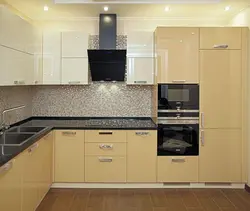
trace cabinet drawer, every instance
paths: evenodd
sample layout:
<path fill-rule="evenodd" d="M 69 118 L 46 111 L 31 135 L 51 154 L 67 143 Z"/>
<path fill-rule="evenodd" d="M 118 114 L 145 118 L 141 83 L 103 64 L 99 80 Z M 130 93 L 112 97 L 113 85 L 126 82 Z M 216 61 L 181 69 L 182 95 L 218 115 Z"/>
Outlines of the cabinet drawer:
<path fill-rule="evenodd" d="M 198 182 L 198 157 L 181 157 L 177 156 L 179 157 L 158 157 L 158 161 L 157 172 L 158 172 L 157 179 L 158 182 Z"/>
<path fill-rule="evenodd" d="M 95 155 L 106 156 L 106 155 L 113 156 L 125 156 L 126 154 L 126 143 L 86 143 L 85 146 L 85 155 L 89 155 L 91 156 Z"/>
<path fill-rule="evenodd" d="M 88 142 L 104 143 L 107 142 L 126 142 L 126 131 L 121 131 L 103 130 L 94 130 L 92 131 L 86 131 L 85 134 L 85 141 Z"/>
<path fill-rule="evenodd" d="M 200 31 L 200 49 L 241 49 L 241 28 L 225 27 L 221 27 L 213 28 L 207 27 L 205 28 L 201 28 Z"/>
<path fill-rule="evenodd" d="M 85 159 L 85 182 L 107 182 L 111 183 L 122 182 L 126 182 L 126 158 L 124 157 L 100 156 L 86 156 Z"/>

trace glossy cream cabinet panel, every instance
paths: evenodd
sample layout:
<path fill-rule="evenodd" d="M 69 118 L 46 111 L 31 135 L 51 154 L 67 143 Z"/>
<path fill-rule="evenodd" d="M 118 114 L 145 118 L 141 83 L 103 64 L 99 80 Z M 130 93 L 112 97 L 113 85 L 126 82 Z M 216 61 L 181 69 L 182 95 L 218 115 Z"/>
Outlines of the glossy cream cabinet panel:
<path fill-rule="evenodd" d="M 241 128 L 242 116 L 242 88 L 241 51 L 239 50 L 200 50 L 200 84 L 201 126 L 204 128 Z"/>
<path fill-rule="evenodd" d="M 209 27 L 203 27 L 205 28 L 200 28 L 200 49 L 241 49 L 241 28 L 233 27 L 215 27 L 217 28 Z"/>
<path fill-rule="evenodd" d="M 0 199 L 0 209 L 4 211 L 21 211 L 22 209 L 22 178 L 24 159 L 24 157 L 25 156 L 21 155 L 13 159 L 1 167 L 0 168 Z"/>
<path fill-rule="evenodd" d="M 89 73 L 88 66 L 88 58 L 62 58 L 62 84 L 88 84 Z"/>
<path fill-rule="evenodd" d="M 213 182 L 218 183 L 222 182 L 229 183 L 238 183 L 242 182 L 242 137 L 241 130 L 223 129 L 205 129 L 201 135 L 202 140 L 200 145 L 199 166 L 199 182 Z"/>
<path fill-rule="evenodd" d="M 72 130 L 56 130 L 55 133 L 55 139 L 54 160 L 55 158 L 54 165 L 54 171 L 55 176 L 54 181 L 57 182 L 84 182 L 84 174 L 85 164 L 84 153 L 85 149 L 84 142 L 84 131 L 76 130 L 78 131 Z"/>
<path fill-rule="evenodd" d="M 198 182 L 198 157 L 194 157 L 190 156 L 191 157 L 171 156 L 158 156 L 157 169 L 157 182 L 174 183 L 186 182 L 187 183 Z"/>
<path fill-rule="evenodd" d="M 7 47 L 1 46 L 0 47 L 0 70 L 1 76 L 0 81 L 0 85 L 26 85 L 33 84 L 33 80 L 34 74 L 33 70 L 34 68 L 34 64 L 33 55 L 14 50 Z"/>
<path fill-rule="evenodd" d="M 153 85 L 154 83 L 154 58 L 152 57 L 127 57 L 127 84 L 134 85 Z"/>
<path fill-rule="evenodd" d="M 157 147 L 157 131 L 146 131 L 128 131 L 127 137 L 128 141 L 127 146 L 127 182 L 138 182 L 151 183 L 156 182 Z"/>
<path fill-rule="evenodd" d="M 60 84 L 61 82 L 61 32 L 57 31 L 44 31 L 43 34 L 43 68 L 42 79 L 43 77 L 41 84 Z"/>
<path fill-rule="evenodd" d="M 69 31 L 67 32 L 62 32 L 62 57 L 71 57 L 69 58 L 76 57 L 83 57 L 87 58 L 88 56 L 87 52 L 88 46 L 89 34 L 79 31 Z"/>
<path fill-rule="evenodd" d="M 157 56 L 157 77 L 158 83 L 199 83 L 199 28 L 185 27 L 180 28 L 178 27 L 159 27 L 156 29 L 155 40 L 155 45 Z"/>

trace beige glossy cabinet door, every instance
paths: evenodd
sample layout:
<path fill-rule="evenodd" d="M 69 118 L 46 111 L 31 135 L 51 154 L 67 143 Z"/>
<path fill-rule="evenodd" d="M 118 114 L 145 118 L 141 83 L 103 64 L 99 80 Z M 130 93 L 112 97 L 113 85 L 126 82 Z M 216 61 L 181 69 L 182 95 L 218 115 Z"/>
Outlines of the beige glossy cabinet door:
<path fill-rule="evenodd" d="M 200 28 L 200 49 L 241 49 L 241 28 L 233 27 L 203 27 L 205 28 Z"/>
<path fill-rule="evenodd" d="M 0 167 L 0 209 L 4 211 L 21 211 L 22 197 L 22 176 L 24 157 L 25 156 L 21 155 L 16 158 L 10 161 L 6 164 L 4 166 Z"/>
<path fill-rule="evenodd" d="M 76 130 L 73 131 L 69 130 L 59 130 L 55 132 L 55 145 L 54 154 L 55 158 L 54 165 L 55 179 L 54 177 L 55 182 L 84 182 L 84 131 Z"/>
<path fill-rule="evenodd" d="M 200 107 L 201 115 L 201 126 L 204 128 L 241 128 L 242 102 L 242 81 L 241 58 L 241 50 L 200 50 L 200 91 L 201 109 Z"/>
<path fill-rule="evenodd" d="M 157 131 L 128 131 L 127 136 L 128 134 L 127 153 L 127 182 L 156 182 L 156 174 L 157 152 Z"/>
<path fill-rule="evenodd" d="M 199 28 L 183 27 L 182 28 L 176 27 L 158 27 L 156 31 L 156 41 L 157 64 L 157 73 L 158 83 L 199 83 Z"/>
<path fill-rule="evenodd" d="M 223 129 L 206 129 L 201 132 L 200 156 L 199 157 L 199 182 L 210 182 L 237 183 L 242 182 L 242 177 L 241 173 L 242 167 L 242 145 L 241 130 Z"/>

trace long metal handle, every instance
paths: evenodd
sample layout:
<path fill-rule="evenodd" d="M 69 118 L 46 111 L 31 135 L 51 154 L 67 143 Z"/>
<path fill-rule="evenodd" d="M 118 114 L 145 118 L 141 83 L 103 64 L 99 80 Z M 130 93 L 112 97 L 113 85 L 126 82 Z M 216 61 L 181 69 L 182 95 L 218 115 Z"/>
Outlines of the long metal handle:
<path fill-rule="evenodd" d="M 76 132 L 68 131 L 64 131 L 63 130 L 62 135 L 67 136 L 72 136 L 76 135 Z"/>
<path fill-rule="evenodd" d="M 147 81 L 134 81 L 135 84 L 147 84 Z"/>
<path fill-rule="evenodd" d="M 111 144 L 100 144 L 99 147 L 101 149 L 113 149 L 113 145 Z"/>
<path fill-rule="evenodd" d="M 172 162 L 177 163 L 182 163 L 186 162 L 185 158 L 172 158 Z"/>
<path fill-rule="evenodd" d="M 135 135 L 140 136 L 147 136 L 151 133 L 147 132 L 135 132 Z"/>
<path fill-rule="evenodd" d="M 173 83 L 185 83 L 187 81 L 185 80 L 172 80 Z"/>
<path fill-rule="evenodd" d="M 36 144 L 32 145 L 28 150 L 29 153 L 31 153 L 40 146 L 39 145 L 37 142 Z"/>
<path fill-rule="evenodd" d="M 13 167 L 13 161 L 9 162 L 0 168 L 0 174 L 6 173 L 8 171 Z"/>
<path fill-rule="evenodd" d="M 80 84 L 82 82 L 78 81 L 69 81 L 68 84 Z"/>
<path fill-rule="evenodd" d="M 99 131 L 99 135 L 112 135 L 114 133 L 111 131 Z"/>
<path fill-rule="evenodd" d="M 113 158 L 111 157 L 99 157 L 99 161 L 102 162 L 112 162 L 113 160 Z"/>
<path fill-rule="evenodd" d="M 204 128 L 204 114 L 205 113 L 201 112 L 201 128 Z"/>
<path fill-rule="evenodd" d="M 205 144 L 204 131 L 202 129 L 201 134 L 201 145 L 204 146 Z"/>
<path fill-rule="evenodd" d="M 218 49 L 226 49 L 230 46 L 227 44 L 217 44 L 213 46 L 213 48 Z"/>

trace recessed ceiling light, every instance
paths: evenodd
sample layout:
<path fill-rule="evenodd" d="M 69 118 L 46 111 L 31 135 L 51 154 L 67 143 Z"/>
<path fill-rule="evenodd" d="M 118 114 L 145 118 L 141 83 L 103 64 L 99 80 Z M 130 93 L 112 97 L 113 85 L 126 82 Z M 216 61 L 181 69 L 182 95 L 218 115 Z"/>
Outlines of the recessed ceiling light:
<path fill-rule="evenodd" d="M 170 7 L 168 6 L 166 6 L 165 9 L 166 12 L 170 11 Z"/>
<path fill-rule="evenodd" d="M 104 11 L 108 11 L 109 9 L 109 7 L 108 6 L 104 6 Z"/>
<path fill-rule="evenodd" d="M 46 4 L 44 7 L 44 11 L 48 11 L 49 9 L 49 8 Z"/>
<path fill-rule="evenodd" d="M 226 6 L 225 9 L 225 11 L 229 11 L 231 8 L 231 6 Z"/>

